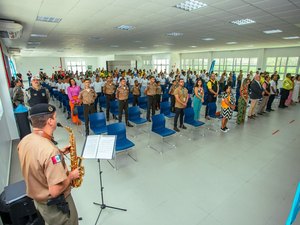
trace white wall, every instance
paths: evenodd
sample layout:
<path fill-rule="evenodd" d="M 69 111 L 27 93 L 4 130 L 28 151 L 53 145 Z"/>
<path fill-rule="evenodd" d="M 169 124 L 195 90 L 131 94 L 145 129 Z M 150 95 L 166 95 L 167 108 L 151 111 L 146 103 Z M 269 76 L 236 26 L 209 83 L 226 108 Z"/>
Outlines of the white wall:
<path fill-rule="evenodd" d="M 33 75 L 39 74 L 40 70 L 40 69 L 44 69 L 42 71 L 47 73 L 45 74 L 50 75 L 55 71 L 60 70 L 61 63 L 59 57 L 24 57 L 16 56 L 14 57 L 16 64 L 16 68 L 17 72 L 21 73 L 26 80 L 26 75 L 29 69 L 31 71 Z"/>
<path fill-rule="evenodd" d="M 97 67 L 98 69 L 99 67 L 98 62 L 98 58 L 96 57 L 65 57 L 63 58 L 62 59 L 63 69 L 67 69 L 67 62 L 70 61 L 85 61 L 86 65 L 86 67 L 87 69 L 90 64 L 92 66 L 92 70 L 95 71 Z"/>
<path fill-rule="evenodd" d="M 104 56 L 100 56 L 97 58 L 97 62 L 98 68 L 102 69 L 102 68 L 106 69 L 106 61 L 111 61 L 115 60 L 115 55 L 108 55 Z"/>
<path fill-rule="evenodd" d="M 16 124 L 14 116 L 12 104 L 10 100 L 10 96 L 8 86 L 5 70 L 4 63 L 2 59 L 2 54 L 0 50 L 0 82 L 1 86 L 0 91 L 0 100 L 3 107 L 1 111 L 2 111 L 2 115 L 0 119 L 0 128 L 1 132 L 0 139 L 0 193 L 8 183 L 10 166 L 11 152 L 11 146 L 12 140 L 20 138 L 19 137 Z M 0 49 L 2 44 L 0 40 Z M 4 50 L 6 48 L 1 48 Z"/>

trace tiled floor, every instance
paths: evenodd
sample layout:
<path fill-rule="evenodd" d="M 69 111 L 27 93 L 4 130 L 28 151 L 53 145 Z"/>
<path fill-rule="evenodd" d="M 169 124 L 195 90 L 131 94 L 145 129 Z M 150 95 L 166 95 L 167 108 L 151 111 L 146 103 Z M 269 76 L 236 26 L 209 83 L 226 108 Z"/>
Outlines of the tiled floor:
<path fill-rule="evenodd" d="M 277 110 L 235 128 L 233 119 L 229 125 L 232 129 L 228 133 L 214 132 L 205 129 L 205 137 L 200 136 L 194 141 L 189 141 L 186 135 L 177 134 L 169 140 L 178 146 L 174 149 L 168 149 L 161 155 L 148 147 L 148 133 L 144 133 L 135 138 L 130 138 L 136 145 L 135 149 L 138 159 L 137 163 L 125 155 L 120 157 L 120 168 L 117 172 L 105 161 L 101 161 L 103 172 L 104 194 L 105 204 L 128 209 L 127 212 L 109 209 L 104 209 L 98 224 L 113 225 L 125 224 L 136 225 L 264 225 L 280 225 L 285 224 L 300 176 L 300 118 L 300 104 L 284 110 Z M 79 224 L 84 225 L 94 224 L 100 207 L 93 205 L 94 201 L 100 201 L 99 179 L 97 162 L 93 160 L 84 160 L 85 174 L 82 186 L 72 191 L 79 214 L 83 219 Z M 68 133 L 59 127 L 55 133 L 55 138 L 61 147 L 68 144 Z M 11 181 L 20 179 L 17 157 L 15 153 Z M 76 136 L 78 153 L 83 147 L 84 138 L 73 125 Z M 64 117 L 60 111 L 59 116 L 59 122 L 66 122 Z M 128 134 L 134 134 L 134 128 L 128 128 Z M 294 223 L 300 225 L 300 218 Z M 280 130 L 276 134 L 272 135 L 275 130 Z M 152 138 L 158 143 L 159 139 Z"/>

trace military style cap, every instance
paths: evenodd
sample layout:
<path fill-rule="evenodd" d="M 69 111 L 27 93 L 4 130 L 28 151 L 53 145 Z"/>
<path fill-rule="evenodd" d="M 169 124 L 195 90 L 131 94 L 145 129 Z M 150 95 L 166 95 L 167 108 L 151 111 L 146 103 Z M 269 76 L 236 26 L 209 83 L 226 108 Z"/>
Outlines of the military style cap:
<path fill-rule="evenodd" d="M 34 80 L 40 80 L 40 76 L 38 75 L 33 75 L 31 79 Z"/>
<path fill-rule="evenodd" d="M 31 117 L 34 116 L 41 115 L 50 114 L 56 111 L 56 110 L 55 106 L 49 104 L 43 103 L 42 103 L 40 104 L 35 105 L 30 109 L 29 113 Z"/>

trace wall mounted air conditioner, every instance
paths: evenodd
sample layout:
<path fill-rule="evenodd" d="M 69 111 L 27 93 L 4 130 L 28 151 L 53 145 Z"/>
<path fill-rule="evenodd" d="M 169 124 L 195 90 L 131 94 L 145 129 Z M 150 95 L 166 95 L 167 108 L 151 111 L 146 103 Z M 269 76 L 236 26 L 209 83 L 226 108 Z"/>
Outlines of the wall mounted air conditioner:
<path fill-rule="evenodd" d="M 16 21 L 0 20 L 0 38 L 2 38 L 17 39 L 21 37 L 22 33 L 23 26 L 21 24 L 14 22 Z"/>

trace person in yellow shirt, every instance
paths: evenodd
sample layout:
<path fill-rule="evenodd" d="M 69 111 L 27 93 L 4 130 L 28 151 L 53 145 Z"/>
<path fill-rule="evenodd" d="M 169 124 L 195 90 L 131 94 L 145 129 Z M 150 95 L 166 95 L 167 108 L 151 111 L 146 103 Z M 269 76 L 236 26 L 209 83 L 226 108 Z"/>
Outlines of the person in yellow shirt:
<path fill-rule="evenodd" d="M 291 73 L 287 73 L 285 79 L 284 79 L 281 91 L 281 96 L 280 101 L 279 108 L 284 108 L 289 107 L 285 105 L 285 101 L 286 101 L 289 95 L 290 90 L 294 89 L 293 88 L 293 81 L 291 79 Z"/>

